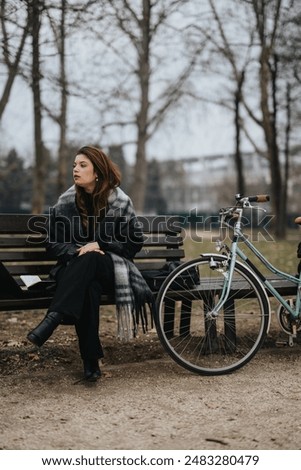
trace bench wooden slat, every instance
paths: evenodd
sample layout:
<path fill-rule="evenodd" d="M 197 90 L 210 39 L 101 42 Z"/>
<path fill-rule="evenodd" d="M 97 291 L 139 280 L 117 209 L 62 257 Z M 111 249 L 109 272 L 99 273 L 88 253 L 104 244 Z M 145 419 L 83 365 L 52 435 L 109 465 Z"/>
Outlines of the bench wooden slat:
<path fill-rule="evenodd" d="M 137 263 L 135 263 L 138 268 L 140 271 L 151 270 L 161 269 L 166 264 L 166 260 L 150 261 L 141 261 L 137 260 Z"/>
<path fill-rule="evenodd" d="M 11 274 L 33 273 L 34 272 L 41 274 L 48 274 L 50 267 L 54 265 L 56 261 L 53 260 L 46 264 L 37 266 L 36 264 L 30 265 L 27 264 L 9 265 L 6 264 L 6 267 Z M 269 280 L 275 289 L 282 293 L 284 295 L 292 295 L 296 294 L 297 287 L 293 282 L 282 279 L 269 278 Z M 140 270 L 153 269 L 158 269 L 163 266 L 164 262 L 153 262 L 152 260 L 146 261 L 146 257 L 141 254 L 141 260 L 138 256 L 136 263 Z M 160 254 L 157 254 L 157 250 L 153 250 L 155 256 L 151 259 L 161 259 Z M 202 289 L 205 290 L 207 289 L 205 280 L 203 280 Z M 183 255 L 184 254 L 183 250 L 176 250 Z M 238 285 L 237 288 L 243 289 L 243 285 Z M 168 252 L 166 255 L 166 259 L 168 259 Z M 44 253 L 40 253 L 41 255 Z"/>
<path fill-rule="evenodd" d="M 47 214 L 38 215 L 26 214 L 1 214 L 0 234 L 9 234 L 40 233 L 46 233 L 46 230 L 48 218 Z M 142 225 L 144 233 L 181 233 L 182 229 L 178 216 L 142 216 L 142 215 L 137 218 Z"/>
<path fill-rule="evenodd" d="M 54 261 L 56 258 L 51 257 L 44 251 L 11 251 L 1 252 L 0 250 L 0 260 L 4 262 L 13 261 L 17 262 L 34 261 L 39 262 L 50 261 Z M 184 257 L 184 249 L 175 249 L 171 250 L 161 249 L 150 249 L 144 248 L 136 255 L 135 259 L 160 259 L 165 258 L 166 260 L 173 259 L 180 259 Z"/>
<path fill-rule="evenodd" d="M 164 233 L 168 234 L 169 233 L 180 234 L 184 228 L 182 227 L 178 216 L 162 215 L 157 216 L 138 216 L 139 223 L 142 223 L 142 229 L 145 234 L 150 233 L 154 234 L 155 233 Z"/>
<path fill-rule="evenodd" d="M 0 236 L 0 249 L 11 248 L 31 248 L 44 246 L 45 238 L 44 236 L 40 237 L 31 237 L 29 241 L 27 241 L 27 237 L 22 236 L 21 238 L 14 236 L 8 236 L 6 237 Z M 165 234 L 151 234 L 146 237 L 144 245 L 145 247 L 150 246 L 156 246 L 160 247 L 163 246 L 167 248 L 176 248 L 183 245 L 183 238 L 180 236 L 169 236 Z"/>
<path fill-rule="evenodd" d="M 212 278 L 202 278 L 200 285 L 197 285 L 189 290 L 177 289 L 176 286 L 168 291 L 168 298 L 176 300 L 188 300 L 186 299 L 194 300 L 203 298 L 208 300 L 208 292 L 212 291 L 216 294 L 221 294 L 223 287 L 223 279 L 217 279 L 213 282 Z M 251 298 L 256 297 L 255 291 L 250 289 L 249 283 L 245 281 L 233 279 L 231 284 L 230 295 L 230 299 Z M 284 296 L 292 296 L 296 295 L 297 287 L 295 283 L 285 280 L 272 278 L 270 280 L 275 289 Z M 266 290 L 268 296 L 273 296 L 270 292 Z"/>
<path fill-rule="evenodd" d="M 16 311 L 20 310 L 21 311 L 31 309 L 31 310 L 48 308 L 51 302 L 51 297 L 45 298 L 35 298 L 31 296 L 30 298 L 10 299 L 0 299 L 0 311 Z"/>
<path fill-rule="evenodd" d="M 55 264 L 55 262 L 52 263 L 36 265 L 38 264 L 31 264 L 33 265 L 28 264 L 4 265 L 8 271 L 12 276 L 29 275 L 35 275 L 35 274 L 40 276 L 44 275 L 48 275 L 50 270 Z M 140 271 L 147 270 L 154 270 L 163 268 L 163 267 L 169 259 L 159 259 L 156 261 L 151 260 L 147 260 L 141 259 L 143 260 L 138 260 L 135 263 L 137 267 Z M 173 261 L 179 261 L 179 259 L 172 258 Z"/>
<path fill-rule="evenodd" d="M 20 264 L 12 265 L 5 265 L 10 274 L 14 276 L 19 275 L 44 275 L 49 274 L 49 272 L 54 263 L 50 264 L 38 264 L 27 265 L 29 264 L 24 265 Z"/>
<path fill-rule="evenodd" d="M 28 225 L 29 221 L 34 217 L 35 222 L 40 225 L 46 227 L 47 218 L 45 215 L 41 215 L 23 214 L 1 214 L 0 234 L 20 234 L 29 232 Z"/>
<path fill-rule="evenodd" d="M 0 311 L 21 311 L 30 309 L 32 310 L 36 310 L 48 308 L 52 300 L 52 296 L 43 296 L 39 293 L 33 293 L 25 292 L 23 297 L 19 298 L 10 299 L 6 299 L 0 298 Z M 101 305 L 110 305 L 114 304 L 114 298 L 110 295 L 102 295 L 101 301 Z"/>
<path fill-rule="evenodd" d="M 4 262 L 7 261 L 23 262 L 24 261 L 36 261 L 38 262 L 51 261 L 55 260 L 55 258 L 48 255 L 45 250 L 43 251 L 13 251 L 15 252 L 10 251 L 2 252 L 0 250 L 0 260 Z"/>
<path fill-rule="evenodd" d="M 297 285 L 294 283 L 284 279 L 276 278 L 267 277 L 269 278 L 267 278 L 274 288 L 283 296 L 295 296 L 297 292 Z M 267 294 L 270 296 L 272 295 L 266 289 Z"/>
<path fill-rule="evenodd" d="M 183 249 L 163 250 L 165 249 L 148 249 L 142 248 L 142 250 L 136 254 L 135 259 L 136 260 L 138 260 L 142 258 L 145 259 L 163 259 L 165 258 L 166 260 L 173 259 L 179 259 L 183 258 L 185 254 Z"/>
<path fill-rule="evenodd" d="M 10 274 L 14 276 L 26 274 L 31 275 L 48 275 L 52 265 L 47 264 L 43 265 L 30 265 L 5 265 Z M 137 263 L 135 263 L 140 271 L 146 270 L 161 269 L 166 263 L 166 259 L 163 260 L 153 261 L 146 261 L 142 260 L 142 261 L 137 260 Z"/>
<path fill-rule="evenodd" d="M 3 248 L 28 248 L 28 246 L 32 246 L 34 244 L 32 243 L 29 245 L 27 242 L 27 237 L 22 236 L 20 239 L 20 237 L 12 236 L 8 236 L 6 237 L 0 236 L 0 249 Z M 35 237 L 35 241 L 34 245 L 38 247 L 42 245 L 42 247 L 44 242 L 45 238 L 46 237 Z"/>
<path fill-rule="evenodd" d="M 164 234 L 148 234 L 144 243 L 144 246 L 166 246 L 167 248 L 172 247 L 170 248 L 175 247 L 175 248 L 183 245 L 183 237 L 179 235 L 173 236 L 168 235 Z"/>

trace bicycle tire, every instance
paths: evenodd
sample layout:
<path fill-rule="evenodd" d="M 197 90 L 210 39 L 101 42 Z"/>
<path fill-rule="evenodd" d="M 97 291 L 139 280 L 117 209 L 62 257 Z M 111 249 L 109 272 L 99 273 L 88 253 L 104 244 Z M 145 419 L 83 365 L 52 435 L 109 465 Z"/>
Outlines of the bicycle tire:
<path fill-rule="evenodd" d="M 166 279 L 159 290 L 156 300 L 156 326 L 159 338 L 167 353 L 181 366 L 192 372 L 202 375 L 220 375 L 230 373 L 242 367 L 250 361 L 261 347 L 268 330 L 270 319 L 270 303 L 265 290 L 259 280 L 251 270 L 240 262 L 236 262 L 229 296 L 225 305 L 216 318 L 208 318 L 208 314 L 216 304 L 220 294 L 227 268 L 227 259 L 224 255 L 216 254 L 208 254 L 196 259 L 188 261 L 175 269 Z M 197 285 L 195 280 L 195 269 L 200 277 Z M 191 283 L 186 281 L 191 275 Z"/>

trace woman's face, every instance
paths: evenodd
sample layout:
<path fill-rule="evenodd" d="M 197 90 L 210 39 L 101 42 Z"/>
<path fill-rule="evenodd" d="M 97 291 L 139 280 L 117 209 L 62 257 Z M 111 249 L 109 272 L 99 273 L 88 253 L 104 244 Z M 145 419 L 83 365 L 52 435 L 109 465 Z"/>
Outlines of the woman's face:
<path fill-rule="evenodd" d="M 73 166 L 73 176 L 75 184 L 83 188 L 87 193 L 92 193 L 95 187 L 96 183 L 97 174 L 94 169 L 92 162 L 83 154 L 78 154 L 75 158 Z"/>

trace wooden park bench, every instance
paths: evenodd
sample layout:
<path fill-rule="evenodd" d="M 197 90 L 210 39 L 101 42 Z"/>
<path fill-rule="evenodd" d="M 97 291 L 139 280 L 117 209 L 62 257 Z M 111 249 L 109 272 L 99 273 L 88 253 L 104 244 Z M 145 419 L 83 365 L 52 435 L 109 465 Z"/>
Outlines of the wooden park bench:
<path fill-rule="evenodd" d="M 9 311 L 45 309 L 50 305 L 55 285 L 46 281 L 50 270 L 57 261 L 46 252 L 44 245 L 48 220 L 48 215 L 18 214 L 0 214 L 0 311 Z M 143 274 L 150 271 L 161 269 L 167 262 L 183 260 L 185 255 L 183 247 L 182 228 L 177 216 L 139 216 L 146 239 L 144 246 L 135 258 L 135 264 Z M 296 294 L 296 285 L 280 279 L 273 279 L 272 282 L 275 288 L 283 295 L 289 296 Z M 28 288 L 22 279 L 23 276 L 39 276 L 43 281 Z M 112 296 L 102 295 L 101 305 L 111 305 L 116 302 Z M 206 296 L 206 280 L 202 278 L 202 283 L 197 287 L 198 291 L 202 290 Z M 181 293 L 174 292 L 174 302 L 181 298 Z M 183 315 L 187 317 L 187 305 L 183 305 Z M 172 305 L 167 316 L 173 315 Z M 154 295 L 158 290 L 153 288 Z"/>
<path fill-rule="evenodd" d="M 18 214 L 0 214 L 0 311 L 9 311 L 41 309 L 47 309 L 52 299 L 54 284 L 46 280 L 51 268 L 57 261 L 46 252 L 45 246 L 46 230 L 48 219 L 48 215 Z M 135 264 L 142 273 L 151 270 L 157 270 L 161 268 L 169 261 L 178 261 L 184 258 L 183 239 L 181 235 L 181 227 L 176 216 L 161 216 L 138 216 L 142 225 L 146 240 L 143 249 L 135 256 Z M 25 285 L 23 275 L 28 282 L 28 276 L 39 276 L 43 281 L 29 287 Z M 101 306 L 115 304 L 114 297 L 102 296 Z"/>

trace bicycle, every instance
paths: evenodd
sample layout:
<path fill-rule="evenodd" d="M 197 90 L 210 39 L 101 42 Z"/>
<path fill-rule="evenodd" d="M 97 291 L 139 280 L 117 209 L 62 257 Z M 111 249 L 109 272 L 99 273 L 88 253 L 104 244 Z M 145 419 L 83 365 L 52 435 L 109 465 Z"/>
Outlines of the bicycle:
<path fill-rule="evenodd" d="M 233 372 L 247 364 L 255 355 L 261 347 L 266 337 L 271 319 L 270 301 L 266 291 L 280 303 L 277 315 L 281 328 L 293 338 L 301 326 L 301 276 L 285 273 L 274 267 L 253 244 L 242 230 L 242 220 L 245 209 L 254 209 L 253 202 L 261 203 L 270 200 L 268 195 L 244 197 L 237 195 L 234 207 L 220 209 L 220 230 L 231 229 L 233 233 L 229 246 L 217 239 L 216 246 L 219 253 L 206 253 L 177 267 L 166 279 L 159 290 L 156 301 L 157 307 L 156 327 L 161 342 L 168 353 L 179 365 L 193 372 L 203 375 L 220 375 Z M 272 284 L 239 247 L 238 242 L 243 242 L 267 269 L 280 278 L 291 282 L 296 288 L 296 296 L 294 300 L 285 298 L 274 288 Z M 301 217 L 295 220 L 301 225 Z"/>

